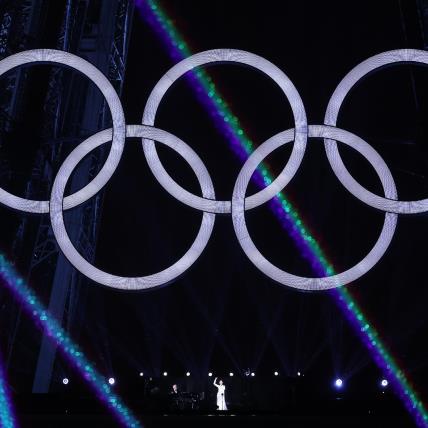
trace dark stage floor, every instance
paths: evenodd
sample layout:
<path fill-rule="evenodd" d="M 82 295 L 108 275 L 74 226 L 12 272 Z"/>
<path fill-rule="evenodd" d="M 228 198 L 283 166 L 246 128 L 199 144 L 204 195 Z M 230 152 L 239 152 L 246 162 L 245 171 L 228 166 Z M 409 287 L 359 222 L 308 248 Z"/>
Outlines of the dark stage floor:
<path fill-rule="evenodd" d="M 295 428 L 318 427 L 339 427 L 343 428 L 354 427 L 382 427 L 387 426 L 404 428 L 416 426 L 406 418 L 386 418 L 380 415 L 369 415 L 356 417 L 352 415 L 348 417 L 344 415 L 314 416 L 258 415 L 242 415 L 228 414 L 220 415 L 212 414 L 210 415 L 140 415 L 140 419 L 146 428 L 170 427 L 202 427 L 206 428 L 213 427 L 268 427 Z M 78 426 L 105 427 L 116 427 L 120 425 L 108 417 L 100 415 L 45 415 L 26 415 L 21 417 L 22 427 L 74 427 Z"/>
<path fill-rule="evenodd" d="M 272 427 L 292 428 L 321 427 L 387 427 L 410 428 L 416 426 L 404 408 L 394 400 L 381 399 L 377 401 L 351 400 L 334 400 L 322 402 L 304 402 L 284 410 L 279 413 L 261 413 L 253 414 L 247 411 L 233 411 L 221 413 L 212 412 L 190 411 L 186 413 L 176 414 L 159 411 L 155 412 L 138 411 L 137 403 L 129 403 L 132 409 L 145 428 L 172 427 L 238 427 L 242 426 L 263 428 Z M 96 401 L 62 397 L 46 397 L 28 396 L 26 400 L 20 402 L 18 418 L 22 428 L 27 428 L 41 427 L 46 428 L 86 426 L 95 427 L 115 427 L 120 426 Z"/>

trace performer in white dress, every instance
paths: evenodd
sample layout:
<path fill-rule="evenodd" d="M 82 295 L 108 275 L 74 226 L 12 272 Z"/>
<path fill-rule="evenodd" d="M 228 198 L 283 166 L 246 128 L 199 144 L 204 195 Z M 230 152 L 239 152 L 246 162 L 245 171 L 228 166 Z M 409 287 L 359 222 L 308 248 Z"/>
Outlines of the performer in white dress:
<path fill-rule="evenodd" d="M 217 388 L 217 409 L 219 410 L 226 411 L 227 409 L 225 398 L 225 385 L 224 385 L 222 380 L 220 380 L 218 384 L 216 383 L 217 379 L 217 376 L 214 380 L 214 384 Z"/>

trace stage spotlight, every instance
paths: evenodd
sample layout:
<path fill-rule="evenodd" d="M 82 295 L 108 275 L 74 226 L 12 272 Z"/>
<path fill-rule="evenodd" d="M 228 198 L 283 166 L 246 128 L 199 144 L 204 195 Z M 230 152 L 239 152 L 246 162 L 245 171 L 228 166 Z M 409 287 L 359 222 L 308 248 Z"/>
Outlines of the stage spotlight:
<path fill-rule="evenodd" d="M 166 377 L 168 374 L 167 372 L 164 372 L 163 375 L 164 376 Z"/>
<path fill-rule="evenodd" d="M 189 377 L 190 376 L 190 372 L 186 372 L 186 376 Z"/>
<path fill-rule="evenodd" d="M 233 371 L 232 373 L 231 371 L 229 374 L 230 377 L 233 377 L 234 375 Z"/>
<path fill-rule="evenodd" d="M 253 372 L 251 372 L 251 376 L 254 377 L 255 375 L 255 373 Z"/>
<path fill-rule="evenodd" d="M 63 384 L 66 385 L 69 383 L 69 379 L 67 378 L 63 378 L 62 381 Z"/>
<path fill-rule="evenodd" d="M 274 373 L 275 376 L 278 376 L 279 374 L 276 370 Z"/>
<path fill-rule="evenodd" d="M 382 387 L 385 388 L 388 386 L 388 381 L 386 379 L 382 379 L 381 384 Z"/>
<path fill-rule="evenodd" d="M 212 375 L 212 372 L 209 372 L 208 375 L 210 377 L 212 377 L 213 373 Z"/>
<path fill-rule="evenodd" d="M 139 375 L 141 377 L 143 377 L 144 373 L 143 375 L 143 372 L 140 372 Z"/>
<path fill-rule="evenodd" d="M 342 388 L 343 384 L 343 383 L 342 379 L 338 378 L 335 381 L 335 387 L 339 389 Z"/>
<path fill-rule="evenodd" d="M 299 371 L 297 372 L 297 376 L 301 377 L 299 376 L 301 376 L 301 372 Z"/>
<path fill-rule="evenodd" d="M 108 382 L 110 385 L 114 385 L 115 383 L 115 379 L 112 377 L 111 376 L 108 380 Z"/>

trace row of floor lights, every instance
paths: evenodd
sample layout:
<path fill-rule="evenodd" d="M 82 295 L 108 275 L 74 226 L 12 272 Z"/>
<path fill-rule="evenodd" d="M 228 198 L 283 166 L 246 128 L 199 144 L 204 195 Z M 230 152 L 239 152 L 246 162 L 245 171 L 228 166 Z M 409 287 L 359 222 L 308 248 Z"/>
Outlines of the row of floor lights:
<path fill-rule="evenodd" d="M 341 378 L 337 378 L 336 380 L 335 378 L 334 384 L 336 387 L 340 389 L 343 385 L 343 381 Z M 386 379 L 382 379 L 380 383 L 380 384 L 383 388 L 387 387 L 389 383 Z M 248 376 L 255 377 L 255 372 L 251 372 Z M 280 372 L 276 371 L 272 374 L 274 374 L 274 376 L 279 376 L 279 373 Z M 299 371 L 298 370 L 297 375 L 299 377 L 303 376 L 301 372 Z M 213 372 L 209 372 L 208 374 L 209 378 L 213 376 Z M 230 378 L 234 376 L 234 372 L 230 372 L 229 374 Z M 190 372 L 186 372 L 186 377 L 190 377 L 191 373 Z M 143 372 L 140 372 L 139 374 L 140 378 L 144 376 Z M 168 376 L 168 372 L 164 372 L 163 375 L 164 377 Z M 114 379 L 113 382 L 114 384 Z"/>
<path fill-rule="evenodd" d="M 337 378 L 334 382 L 334 385 L 336 389 L 342 389 L 344 386 L 344 382 L 341 378 Z M 383 389 L 386 388 L 389 384 L 389 383 L 387 379 L 383 379 L 380 381 L 380 385 Z"/>
<path fill-rule="evenodd" d="M 344 386 L 344 381 L 340 378 L 336 378 L 334 382 L 334 385 L 336 389 L 342 389 Z M 387 387 L 389 383 L 386 379 L 382 379 L 380 382 L 380 386 L 383 388 Z M 115 378 L 111 377 L 107 380 L 110 385 L 114 385 L 116 381 L 115 382 Z M 62 383 L 65 385 L 69 385 L 69 379 L 66 377 L 62 379 Z M 275 376 L 279 376 L 279 372 L 275 370 L 274 375 Z M 211 377 L 213 376 L 213 372 L 209 372 L 207 376 Z M 234 376 L 234 372 L 230 372 L 228 376 L 232 377 Z M 138 376 L 142 377 L 144 376 L 143 372 L 140 372 Z M 250 376 L 255 378 L 255 373 L 251 372 Z M 190 377 L 190 372 L 186 372 L 186 377 Z M 165 378 L 168 374 L 169 373 L 165 372 L 163 374 Z M 301 376 L 301 372 L 297 372 L 297 376 Z"/>

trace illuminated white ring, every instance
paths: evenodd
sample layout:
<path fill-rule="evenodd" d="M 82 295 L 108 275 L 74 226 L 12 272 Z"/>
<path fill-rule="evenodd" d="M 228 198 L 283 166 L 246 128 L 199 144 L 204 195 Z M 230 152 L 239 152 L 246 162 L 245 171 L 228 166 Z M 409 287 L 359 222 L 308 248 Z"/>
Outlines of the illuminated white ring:
<path fill-rule="evenodd" d="M 339 112 L 344 99 L 352 88 L 358 81 L 369 73 L 383 66 L 404 62 L 410 62 L 428 65 L 428 55 L 427 51 L 408 49 L 403 49 L 385 52 L 374 56 L 362 62 L 349 72 L 342 80 L 335 90 L 328 104 L 324 121 L 326 125 L 336 125 Z M 395 200 L 379 196 L 371 192 L 359 184 L 351 175 L 344 164 L 338 150 L 337 143 L 333 140 L 325 140 L 325 149 L 332 168 L 338 178 L 351 194 L 365 203 L 373 207 L 383 211 L 405 214 L 419 213 L 428 211 L 428 199 L 424 199 L 415 201 L 403 201 Z"/>
<path fill-rule="evenodd" d="M 72 208 L 86 201 L 98 192 L 108 181 L 114 172 L 120 160 L 125 142 L 125 120 L 121 102 L 114 88 L 101 71 L 85 60 L 67 52 L 49 49 L 37 49 L 24 51 L 10 56 L 0 61 L 0 76 L 16 67 L 32 63 L 45 62 L 64 65 L 79 71 L 93 82 L 99 89 L 105 98 L 110 109 L 113 127 L 113 136 L 110 152 L 102 168 L 93 180 L 84 187 L 75 193 L 66 197 L 64 201 L 64 209 Z M 49 201 L 37 201 L 18 197 L 0 188 L 0 203 L 17 210 L 34 213 L 49 213 Z"/>
<path fill-rule="evenodd" d="M 93 135 L 76 147 L 63 163 L 54 181 L 50 202 L 50 216 L 54 234 L 61 249 L 69 261 L 83 274 L 98 283 L 114 288 L 130 290 L 136 290 L 147 289 L 162 285 L 172 281 L 187 270 L 196 260 L 200 256 L 209 240 L 214 224 L 215 214 L 204 212 L 200 229 L 195 240 L 187 252 L 176 263 L 162 271 L 155 274 L 142 277 L 123 277 L 110 274 L 99 269 L 92 265 L 79 254 L 70 240 L 65 227 L 62 207 L 65 187 L 71 174 L 80 161 L 89 153 L 97 147 L 111 140 L 113 130 L 109 129 Z M 153 139 L 162 143 L 178 152 L 190 165 L 197 177 L 204 197 L 214 199 L 215 197 L 213 186 L 208 172 L 197 154 L 186 144 L 178 138 L 168 132 L 155 128 L 139 125 L 127 125 L 126 130 L 127 137 L 144 137 Z"/>
<path fill-rule="evenodd" d="M 243 64 L 250 66 L 264 73 L 278 85 L 284 93 L 290 103 L 295 123 L 295 132 L 293 149 L 287 164 L 277 178 L 268 186 L 248 198 L 246 202 L 246 209 L 254 208 L 266 202 L 276 195 L 283 187 L 287 185 L 298 169 L 301 163 L 307 143 L 307 121 L 304 106 L 299 94 L 290 79 L 276 66 L 264 58 L 245 51 L 232 49 L 215 49 L 193 55 L 183 60 L 170 69 L 159 81 L 152 91 L 146 104 L 143 115 L 142 124 L 154 126 L 157 109 L 164 95 L 174 82 L 187 72 L 197 67 L 218 62 L 225 62 Z M 162 186 L 178 200 L 192 207 L 206 212 L 231 213 L 231 201 L 225 201 L 207 200 L 191 193 L 184 189 L 172 179 L 161 163 L 153 141 L 145 140 L 143 146 L 146 158 L 150 168 Z"/>
<path fill-rule="evenodd" d="M 280 269 L 268 261 L 258 250 L 249 235 L 245 220 L 245 194 L 250 178 L 261 162 L 273 151 L 279 147 L 291 141 L 291 131 L 282 132 L 284 139 L 279 138 L 268 140 L 257 148 L 246 161 L 235 183 L 232 199 L 232 218 L 235 232 L 242 248 L 253 264 L 267 276 L 281 284 L 303 290 L 326 290 L 350 283 L 364 275 L 381 259 L 388 247 L 394 234 L 398 215 L 394 213 L 385 213 L 385 219 L 380 236 L 371 251 L 358 263 L 346 271 L 332 276 L 320 278 L 311 278 L 293 275 Z M 381 181 L 386 197 L 393 199 L 397 196 L 394 182 L 388 167 L 376 151 L 359 137 L 347 131 L 323 125 L 309 125 L 309 137 L 334 138 L 352 147 L 364 156 L 374 167 Z"/>

